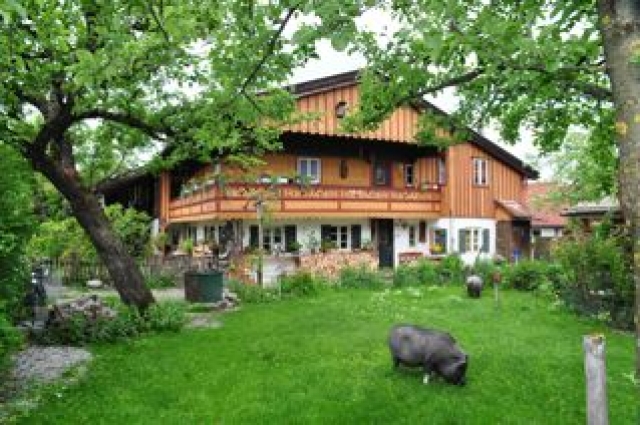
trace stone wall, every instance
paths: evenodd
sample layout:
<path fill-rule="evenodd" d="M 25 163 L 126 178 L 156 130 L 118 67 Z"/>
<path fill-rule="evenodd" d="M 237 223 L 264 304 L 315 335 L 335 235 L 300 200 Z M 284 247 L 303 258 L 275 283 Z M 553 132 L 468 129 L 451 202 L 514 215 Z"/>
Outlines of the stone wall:
<path fill-rule="evenodd" d="M 300 270 L 308 271 L 315 275 L 320 275 L 332 278 L 338 277 L 341 269 L 347 267 L 359 267 L 362 265 L 374 270 L 378 270 L 378 256 L 376 252 L 368 251 L 349 252 L 335 251 L 330 252 L 304 255 L 300 257 Z"/>

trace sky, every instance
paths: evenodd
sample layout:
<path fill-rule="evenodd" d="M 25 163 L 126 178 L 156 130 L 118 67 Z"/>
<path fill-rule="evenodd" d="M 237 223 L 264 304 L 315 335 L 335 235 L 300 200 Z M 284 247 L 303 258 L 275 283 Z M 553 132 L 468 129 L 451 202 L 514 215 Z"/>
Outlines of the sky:
<path fill-rule="evenodd" d="M 303 68 L 295 69 L 289 83 L 297 83 L 340 73 L 359 69 L 367 65 L 365 59 L 359 55 L 351 55 L 345 52 L 339 52 L 333 49 L 329 41 L 323 40 L 317 44 L 319 59 L 310 60 Z M 512 145 L 503 142 L 495 128 L 476 128 L 475 130 L 527 163 L 539 157 L 539 152 L 531 142 L 531 136 L 525 133 L 519 143 Z M 393 30 L 394 24 L 387 13 L 378 9 L 367 13 L 357 21 L 358 26 L 379 32 Z M 455 89 L 449 89 L 439 96 L 428 98 L 430 102 L 447 112 L 455 111 L 456 105 Z M 537 165 L 542 179 L 548 179 L 552 176 L 549 167 Z M 297 27 L 295 22 L 291 28 Z"/>

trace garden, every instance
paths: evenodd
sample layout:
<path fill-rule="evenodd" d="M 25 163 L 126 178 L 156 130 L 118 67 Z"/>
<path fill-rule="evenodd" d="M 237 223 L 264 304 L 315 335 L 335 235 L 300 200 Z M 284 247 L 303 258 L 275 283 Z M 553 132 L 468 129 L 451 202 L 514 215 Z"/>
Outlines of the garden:
<path fill-rule="evenodd" d="M 339 279 L 332 283 L 303 273 L 283 279 L 279 288 L 265 289 L 231 282 L 229 286 L 245 301 L 239 310 L 212 314 L 221 327 L 178 330 L 168 325 L 179 321 L 180 312 L 201 311 L 202 306 L 160 307 L 154 317 L 158 328 L 122 337 L 119 344 L 89 343 L 94 359 L 87 368 L 70 372 L 62 381 L 33 390 L 30 403 L 10 406 L 16 423 L 250 423 L 581 423 L 586 415 L 582 335 L 604 333 L 607 346 L 607 379 L 611 424 L 635 423 L 637 412 L 633 373 L 633 339 L 630 333 L 614 330 L 600 317 L 579 316 L 542 284 L 553 285 L 559 271 L 544 263 L 524 263 L 499 269 L 504 276 L 497 303 L 490 285 L 479 300 L 468 297 L 460 280 L 464 269 L 454 255 L 439 265 L 423 262 L 401 268 L 391 277 L 363 269 L 344 269 Z M 399 323 L 414 323 L 450 332 L 469 356 L 468 383 L 463 387 L 450 386 L 440 379 L 424 386 L 421 369 L 393 368 L 386 340 L 391 325 Z"/>

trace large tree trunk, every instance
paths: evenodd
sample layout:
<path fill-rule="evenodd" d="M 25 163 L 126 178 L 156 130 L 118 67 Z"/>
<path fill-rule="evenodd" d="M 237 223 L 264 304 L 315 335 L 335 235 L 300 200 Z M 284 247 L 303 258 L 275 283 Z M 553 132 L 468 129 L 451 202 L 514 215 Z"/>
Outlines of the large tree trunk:
<path fill-rule="evenodd" d="M 136 263 L 114 231 L 96 195 L 87 190 L 81 185 L 75 172 L 45 158 L 35 159 L 31 158 L 34 168 L 41 172 L 54 185 L 70 204 L 74 216 L 86 232 L 106 267 L 123 302 L 143 310 L 155 302 L 152 293 L 146 286 L 142 275 Z"/>
<path fill-rule="evenodd" d="M 636 377 L 640 378 L 640 206 L 640 98 L 640 33 L 640 3 L 636 0 L 599 0 L 598 5 L 608 74 L 611 82 L 616 113 L 615 118 L 616 140 L 620 155 L 619 172 L 619 199 L 625 223 L 632 241 L 632 260 L 635 289 L 636 362 Z"/>

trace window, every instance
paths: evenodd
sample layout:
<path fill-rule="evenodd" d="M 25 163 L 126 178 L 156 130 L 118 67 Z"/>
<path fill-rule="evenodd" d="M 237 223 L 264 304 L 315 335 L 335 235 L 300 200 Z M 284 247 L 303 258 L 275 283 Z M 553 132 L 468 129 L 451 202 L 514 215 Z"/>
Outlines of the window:
<path fill-rule="evenodd" d="M 480 186 L 487 186 L 489 181 L 488 176 L 488 160 L 483 158 L 473 158 L 473 184 Z"/>
<path fill-rule="evenodd" d="M 349 226 L 341 226 L 321 225 L 321 240 L 326 241 L 333 242 L 336 248 L 341 249 L 350 249 L 349 240 Z"/>
<path fill-rule="evenodd" d="M 205 226 L 204 230 L 205 240 L 205 241 L 210 243 L 213 242 L 217 242 L 216 231 L 217 230 L 215 225 L 211 225 L 209 226 Z"/>
<path fill-rule="evenodd" d="M 459 240 L 460 253 L 470 252 L 474 253 L 481 252 L 489 253 L 489 229 L 475 228 L 460 229 Z"/>
<path fill-rule="evenodd" d="M 438 177 L 437 184 L 442 185 L 446 184 L 446 166 L 445 159 L 441 157 L 439 159 L 438 157 L 437 168 Z"/>
<path fill-rule="evenodd" d="M 415 247 L 416 245 L 416 227 L 414 226 L 409 226 L 408 230 L 409 242 L 409 246 L 411 247 Z"/>
<path fill-rule="evenodd" d="M 343 101 L 341 101 L 336 104 L 335 110 L 335 114 L 336 118 L 340 119 L 344 118 L 347 114 L 349 109 L 348 106 L 347 102 Z"/>
<path fill-rule="evenodd" d="M 404 178 L 405 186 L 408 187 L 413 187 L 414 185 L 414 165 L 412 164 L 404 164 Z"/>
<path fill-rule="evenodd" d="M 263 232 L 262 243 L 259 245 L 267 252 L 271 252 L 273 251 L 282 252 L 286 251 L 285 240 L 287 234 L 291 236 L 295 237 L 295 228 L 291 232 L 290 226 L 283 227 L 264 227 Z M 254 248 L 258 248 L 259 228 L 255 224 L 250 227 L 250 238 L 249 245 Z M 294 240 L 289 240 L 290 245 Z"/>
<path fill-rule="evenodd" d="M 377 186 L 386 186 L 390 184 L 390 175 L 389 164 L 385 162 L 375 162 L 374 167 L 374 184 Z"/>
<path fill-rule="evenodd" d="M 447 245 L 447 229 L 437 228 L 433 230 L 433 236 L 430 250 L 432 254 L 439 254 L 448 252 Z"/>
<path fill-rule="evenodd" d="M 316 184 L 320 183 L 321 175 L 321 164 L 320 159 L 316 158 L 298 158 L 298 174 L 306 180 L 304 181 L 312 184 Z"/>

